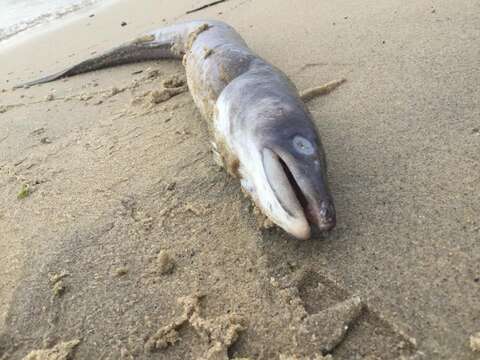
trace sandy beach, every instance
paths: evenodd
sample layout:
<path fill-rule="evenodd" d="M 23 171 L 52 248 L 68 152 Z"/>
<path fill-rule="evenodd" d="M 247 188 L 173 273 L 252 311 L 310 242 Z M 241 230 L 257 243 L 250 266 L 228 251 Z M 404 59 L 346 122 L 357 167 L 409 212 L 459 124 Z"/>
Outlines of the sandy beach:
<path fill-rule="evenodd" d="M 420 0 L 346 1 L 230 0 L 191 14 L 185 12 L 211 1 L 119 0 L 44 27 L 33 34 L 22 34 L 0 47 L 0 359 L 364 359 L 480 359 L 472 340 L 480 330 L 480 5 L 475 1 Z M 337 227 L 329 234 L 307 241 L 294 240 L 278 229 L 260 230 L 250 201 L 240 192 L 240 184 L 214 163 L 207 129 L 187 90 L 158 104 L 150 96 L 167 80 L 185 76 L 181 61 L 157 61 L 106 69 L 26 89 L 12 90 L 14 85 L 53 73 L 158 27 L 187 19 L 219 19 L 232 24 L 256 53 L 284 71 L 301 91 L 345 76 L 347 81 L 329 95 L 308 102 L 327 154 L 330 182 L 337 209 Z"/>

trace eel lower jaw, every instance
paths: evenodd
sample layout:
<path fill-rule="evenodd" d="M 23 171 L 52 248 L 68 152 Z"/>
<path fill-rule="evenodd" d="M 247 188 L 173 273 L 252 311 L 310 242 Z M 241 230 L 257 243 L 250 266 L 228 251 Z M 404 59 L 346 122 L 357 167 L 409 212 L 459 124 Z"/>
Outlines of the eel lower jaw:
<path fill-rule="evenodd" d="M 271 203 L 277 203 L 277 205 L 272 205 L 270 211 L 272 214 L 273 220 L 276 224 L 295 237 L 301 239 L 309 239 L 311 235 L 311 227 L 307 217 L 307 213 L 305 210 L 303 200 L 295 186 L 290 178 L 291 174 L 282 159 L 274 152 L 267 148 L 263 148 L 263 164 L 268 184 L 272 191 L 276 201 Z"/>

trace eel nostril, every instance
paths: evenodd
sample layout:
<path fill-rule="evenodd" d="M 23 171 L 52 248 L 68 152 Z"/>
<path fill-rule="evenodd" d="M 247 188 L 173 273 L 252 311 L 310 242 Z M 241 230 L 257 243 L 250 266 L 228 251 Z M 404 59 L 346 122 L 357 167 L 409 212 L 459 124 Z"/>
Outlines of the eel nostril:
<path fill-rule="evenodd" d="M 333 221 L 335 218 L 335 210 L 333 204 L 329 201 L 324 201 L 321 203 L 320 212 L 320 217 L 326 221 Z"/>

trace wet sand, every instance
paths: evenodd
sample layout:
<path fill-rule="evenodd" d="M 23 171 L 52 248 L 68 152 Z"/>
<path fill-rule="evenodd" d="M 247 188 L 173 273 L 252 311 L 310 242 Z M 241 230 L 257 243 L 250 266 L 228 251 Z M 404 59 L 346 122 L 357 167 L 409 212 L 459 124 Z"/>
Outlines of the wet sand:
<path fill-rule="evenodd" d="M 32 351 L 50 349 L 30 354 L 42 358 L 108 359 L 227 359 L 314 359 L 329 354 L 335 359 L 478 359 L 470 338 L 480 331 L 480 78 L 480 5 L 470 1 L 364 1 L 361 6 L 350 1 L 317 1 L 231 0 L 186 16 L 185 12 L 200 5 L 198 1 L 120 1 L 78 18 L 0 48 L 0 230 L 0 359 L 22 359 Z M 330 181 L 338 212 L 338 226 L 331 234 L 308 242 L 294 240 L 278 230 L 259 230 L 249 200 L 242 196 L 238 182 L 216 166 L 209 148 L 209 134 L 187 91 L 162 102 L 152 101 L 152 92 L 161 91 L 163 81 L 184 73 L 181 63 L 170 61 L 152 62 L 109 69 L 27 89 L 12 90 L 11 86 L 58 70 L 164 24 L 195 18 L 214 18 L 229 22 L 239 31 L 254 51 L 286 72 L 301 91 L 346 76 L 347 82 L 329 95 L 309 102 L 327 153 Z"/>

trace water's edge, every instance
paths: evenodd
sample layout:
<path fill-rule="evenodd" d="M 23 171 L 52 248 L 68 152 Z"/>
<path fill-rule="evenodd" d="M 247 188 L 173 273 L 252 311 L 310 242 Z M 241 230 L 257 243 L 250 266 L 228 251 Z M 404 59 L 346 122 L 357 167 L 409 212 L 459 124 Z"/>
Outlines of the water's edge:
<path fill-rule="evenodd" d="M 93 8 L 104 0 L 82 0 L 80 3 L 66 4 L 62 7 L 56 7 L 55 9 L 38 7 L 38 15 L 34 15 L 26 18 L 27 19 L 19 19 L 14 23 L 0 29 L 0 44 L 6 43 L 4 42 L 10 39 L 21 33 L 28 32 L 43 25 L 45 25 L 67 16 L 85 9 L 91 9 Z M 21 9 L 10 9 L 11 11 L 21 11 Z M 30 10 L 34 11 L 37 9 L 32 9 Z"/>

